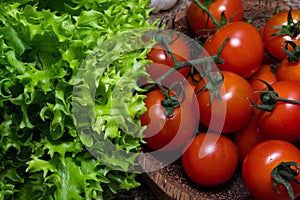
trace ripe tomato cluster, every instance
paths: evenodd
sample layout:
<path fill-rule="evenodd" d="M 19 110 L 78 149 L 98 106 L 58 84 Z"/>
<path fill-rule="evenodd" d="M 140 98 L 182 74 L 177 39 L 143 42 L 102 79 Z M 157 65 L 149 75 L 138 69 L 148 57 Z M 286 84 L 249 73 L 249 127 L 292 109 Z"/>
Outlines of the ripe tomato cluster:
<path fill-rule="evenodd" d="M 241 168 L 242 176 L 249 193 L 257 199 L 293 199 L 300 196 L 300 176 L 299 172 L 300 154 L 297 144 L 300 139 L 300 127 L 298 123 L 300 118 L 300 45 L 300 10 L 285 10 L 274 14 L 260 31 L 250 23 L 244 20 L 244 13 L 242 2 L 238 0 L 233 1 L 219 0 L 212 1 L 194 0 L 187 11 L 187 18 L 191 28 L 197 36 L 206 36 L 205 40 L 201 40 L 205 51 L 201 51 L 194 59 L 188 52 L 189 47 L 181 37 L 174 32 L 163 32 L 164 37 L 152 48 L 147 57 L 153 63 L 147 66 L 148 75 L 157 83 L 146 94 L 144 102 L 147 110 L 141 117 L 141 124 L 146 127 L 144 134 L 146 145 L 150 150 L 156 151 L 160 150 L 170 152 L 180 150 L 183 168 L 189 178 L 199 185 L 211 187 L 222 184 L 231 179 L 234 173 Z M 208 54 L 212 62 L 207 62 Z"/>

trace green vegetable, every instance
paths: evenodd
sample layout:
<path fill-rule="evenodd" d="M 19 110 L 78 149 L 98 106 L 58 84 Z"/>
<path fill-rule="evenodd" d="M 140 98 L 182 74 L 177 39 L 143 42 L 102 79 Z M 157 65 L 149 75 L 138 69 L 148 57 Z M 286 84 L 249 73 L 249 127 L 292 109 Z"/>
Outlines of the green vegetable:
<path fill-rule="evenodd" d="M 122 55 L 109 64 L 109 68 L 102 72 L 100 79 L 92 79 L 88 84 L 97 85 L 96 94 L 96 104 L 87 102 L 87 106 L 94 105 L 94 114 L 91 125 L 100 140 L 95 141 L 93 137 L 82 130 L 83 125 L 74 117 L 73 109 L 73 103 L 84 103 L 73 97 L 74 86 L 79 84 L 76 78 L 86 57 L 107 39 L 124 31 L 144 27 L 154 27 L 154 23 L 150 24 L 147 20 L 150 11 L 147 7 L 150 0 L 37 0 L 7 1 L 1 0 L 0 5 L 0 199 L 56 199 L 60 200 L 95 199 L 107 199 L 112 197 L 120 191 L 138 187 L 135 173 L 125 172 L 128 167 L 135 164 L 136 157 L 124 160 L 114 156 L 118 151 L 111 151 L 111 155 L 107 155 L 103 152 L 96 155 L 91 155 L 91 150 L 102 149 L 101 142 L 108 140 L 117 147 L 126 152 L 139 152 L 142 141 L 140 137 L 141 129 L 132 129 L 130 126 L 139 127 L 139 115 L 144 112 L 143 100 L 144 96 L 128 92 L 115 96 L 114 88 L 122 81 L 138 90 L 137 79 L 140 75 L 145 74 L 144 69 L 146 50 L 138 50 Z M 116 98 L 120 104 L 120 109 L 111 105 Z M 115 46 L 124 45 L 120 39 Z M 106 165 L 107 161 L 117 168 Z M 128 116 L 122 114 L 124 107 Z M 89 150 L 85 147 L 95 147 Z"/>

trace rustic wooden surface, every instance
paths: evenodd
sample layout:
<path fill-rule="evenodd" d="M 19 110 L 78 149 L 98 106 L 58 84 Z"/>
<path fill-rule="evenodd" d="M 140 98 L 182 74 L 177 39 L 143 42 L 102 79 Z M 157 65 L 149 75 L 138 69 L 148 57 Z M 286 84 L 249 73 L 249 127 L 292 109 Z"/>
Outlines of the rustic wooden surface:
<path fill-rule="evenodd" d="M 237 199 L 252 200 L 251 196 L 248 194 L 241 178 L 240 170 L 237 170 L 237 172 L 231 180 L 222 185 L 215 187 L 204 187 L 194 184 L 186 175 L 183 170 L 180 159 L 173 163 L 159 170 L 153 171 L 143 175 L 143 179 L 147 184 L 155 193 L 159 194 L 156 198 L 162 200 L 167 199 L 194 200 L 198 200 L 201 196 L 201 200 L 213 200 L 228 199 L 233 200 Z M 149 171 L 161 163 L 158 159 L 152 158 L 147 158 L 142 162 L 145 164 L 144 169 Z"/>

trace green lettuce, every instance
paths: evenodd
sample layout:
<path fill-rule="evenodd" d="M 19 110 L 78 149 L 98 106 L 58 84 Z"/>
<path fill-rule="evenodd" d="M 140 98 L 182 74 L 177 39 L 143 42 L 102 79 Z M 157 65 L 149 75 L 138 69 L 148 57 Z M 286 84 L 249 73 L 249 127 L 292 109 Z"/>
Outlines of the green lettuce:
<path fill-rule="evenodd" d="M 81 123 L 76 120 L 72 109 L 74 84 L 77 84 L 76 77 L 85 58 L 106 39 L 130 29 L 149 27 L 154 27 L 155 23 L 151 24 L 147 21 L 150 11 L 147 7 L 150 2 L 146 0 L 42 0 L 0 1 L 0 199 L 73 199 L 109 199 L 122 190 L 128 190 L 139 186 L 135 173 L 124 172 L 130 165 L 134 165 L 136 156 L 126 160 L 113 159 L 115 157 L 102 154 L 98 157 L 93 156 L 85 147 L 93 145 L 101 148 L 101 141 L 94 142 L 88 134 L 79 134 L 75 124 Z M 98 124 L 93 130 L 105 140 L 109 140 L 117 147 L 127 152 L 139 152 L 142 141 L 140 136 L 142 129 L 131 130 L 130 125 L 140 126 L 139 115 L 145 111 L 143 100 L 144 96 L 136 93 L 129 92 L 113 97 L 114 86 L 122 81 L 138 90 L 137 79 L 140 75 L 145 75 L 145 50 L 137 50 L 121 56 L 109 65 L 100 80 L 95 79 L 97 87 L 96 95 L 100 95 L 96 102 L 94 122 Z M 123 102 L 119 111 L 124 109 L 129 116 L 124 117 L 113 108 L 111 103 L 114 98 L 118 98 L 118 102 Z M 123 170 L 117 170 L 105 164 L 109 162 Z"/>

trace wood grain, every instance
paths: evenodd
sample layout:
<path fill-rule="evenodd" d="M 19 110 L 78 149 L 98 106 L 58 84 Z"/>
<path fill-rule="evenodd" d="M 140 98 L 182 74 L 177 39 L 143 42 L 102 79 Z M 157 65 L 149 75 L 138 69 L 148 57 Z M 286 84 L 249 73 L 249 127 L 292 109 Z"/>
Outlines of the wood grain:
<path fill-rule="evenodd" d="M 252 200 L 251 196 L 248 194 L 241 178 L 240 170 L 237 170 L 237 172 L 232 179 L 224 184 L 217 187 L 204 187 L 194 184 L 185 174 L 182 167 L 180 159 L 175 162 L 159 170 L 153 171 L 143 175 L 148 184 L 151 189 L 157 194 L 157 198 L 163 200 L 167 199 L 190 200 L 209 200 L 216 199 L 214 200 L 225 199 L 230 199 L 232 200 L 237 199 Z M 161 165 L 161 161 L 157 159 L 148 157 L 147 159 L 143 161 L 146 170 L 151 171 L 151 167 L 156 167 L 156 165 Z"/>

